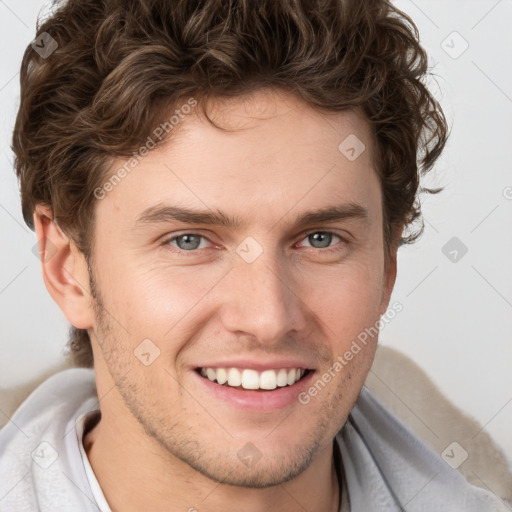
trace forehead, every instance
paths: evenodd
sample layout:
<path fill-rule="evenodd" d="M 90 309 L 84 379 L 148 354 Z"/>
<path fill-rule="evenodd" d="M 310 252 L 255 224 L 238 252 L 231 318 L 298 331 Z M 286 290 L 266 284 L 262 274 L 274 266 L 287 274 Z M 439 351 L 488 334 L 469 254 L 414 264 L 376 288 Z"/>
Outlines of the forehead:
<path fill-rule="evenodd" d="M 374 144 L 368 122 L 360 112 L 349 111 L 325 114 L 311 107 L 292 94 L 266 90 L 243 97 L 211 101 L 207 106 L 208 115 L 217 127 L 206 120 L 198 108 L 181 119 L 179 129 L 162 145 L 147 152 L 134 169 L 115 186 L 97 206 L 98 220 L 103 223 L 115 222 L 127 228 L 136 223 L 143 212 L 156 205 L 167 204 L 185 206 L 192 209 L 214 210 L 239 219 L 245 227 L 259 223 L 269 228 L 279 220 L 298 216 L 302 211 L 349 202 L 366 206 L 371 217 L 378 217 L 380 210 L 380 188 L 372 157 Z M 123 165 L 124 160 L 116 160 L 110 168 L 110 175 Z"/>

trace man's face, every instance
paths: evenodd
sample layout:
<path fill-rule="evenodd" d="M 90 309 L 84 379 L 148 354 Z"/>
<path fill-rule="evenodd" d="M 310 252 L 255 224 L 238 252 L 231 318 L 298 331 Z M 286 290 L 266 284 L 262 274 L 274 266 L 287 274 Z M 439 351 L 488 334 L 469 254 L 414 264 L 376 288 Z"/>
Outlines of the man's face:
<path fill-rule="evenodd" d="M 373 144 L 367 122 L 353 111 L 324 116 L 290 95 L 259 92 L 251 97 L 214 104 L 209 117 L 232 130 L 224 133 L 193 113 L 187 116 L 176 137 L 152 151 L 97 204 L 93 260 L 94 279 L 98 294 L 95 325 L 91 331 L 99 395 L 110 394 L 103 403 L 103 418 L 112 417 L 122 431 L 130 431 L 167 458 L 177 457 L 210 478 L 230 484 L 257 488 L 286 481 L 303 472 L 321 452 L 328 449 L 353 406 L 372 363 L 377 339 L 373 339 L 324 385 L 307 404 L 298 399 L 321 379 L 363 330 L 377 322 L 387 306 L 395 274 L 384 266 L 381 192 L 371 155 Z M 162 214 L 150 216 L 158 206 L 199 211 L 231 221 L 228 225 Z M 311 219 L 297 223 L 305 214 L 335 208 L 350 212 L 332 219 Z M 237 381 L 237 372 L 228 369 L 237 367 L 247 386 L 256 379 L 275 390 L 243 390 Z M 201 375 L 200 368 L 209 368 L 210 377 L 223 379 L 221 368 L 226 369 L 233 387 L 216 383 Z M 308 369 L 303 378 L 291 386 L 281 386 L 290 376 L 292 368 Z M 349 146 L 354 146 L 354 135 L 367 147 L 355 160 Z M 124 164 L 116 161 L 113 172 Z"/>

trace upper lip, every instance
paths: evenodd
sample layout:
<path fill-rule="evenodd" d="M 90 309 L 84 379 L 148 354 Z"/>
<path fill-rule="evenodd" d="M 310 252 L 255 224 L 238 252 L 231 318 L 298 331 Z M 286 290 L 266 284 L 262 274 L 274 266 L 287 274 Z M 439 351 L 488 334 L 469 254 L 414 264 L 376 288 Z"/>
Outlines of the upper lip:
<path fill-rule="evenodd" d="M 243 359 L 209 362 L 198 365 L 194 368 L 231 368 L 252 369 L 258 371 L 263 371 L 271 369 L 281 369 L 283 368 L 288 369 L 297 368 L 306 370 L 309 369 L 314 369 L 311 365 L 303 361 L 288 359 L 275 359 L 267 361 L 258 361 L 252 358 L 250 359 Z"/>

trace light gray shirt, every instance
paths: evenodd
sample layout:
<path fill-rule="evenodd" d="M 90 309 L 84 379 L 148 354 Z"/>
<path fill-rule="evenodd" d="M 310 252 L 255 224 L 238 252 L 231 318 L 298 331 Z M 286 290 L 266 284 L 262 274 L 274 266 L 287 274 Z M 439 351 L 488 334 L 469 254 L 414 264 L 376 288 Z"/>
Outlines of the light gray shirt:
<path fill-rule="evenodd" d="M 57 373 L 45 381 L 27 398 L 0 432 L 0 512 L 112 512 L 90 465 L 82 443 L 84 431 L 97 417 L 99 408 L 93 369 L 73 368 Z M 437 454 L 429 448 L 379 402 L 365 386 L 347 421 L 334 439 L 335 458 L 342 491 L 341 512 L 378 512 L 389 511 L 428 512 L 503 512 L 510 510 L 499 498 L 484 490 L 470 485 L 458 471 L 450 466 Z"/>

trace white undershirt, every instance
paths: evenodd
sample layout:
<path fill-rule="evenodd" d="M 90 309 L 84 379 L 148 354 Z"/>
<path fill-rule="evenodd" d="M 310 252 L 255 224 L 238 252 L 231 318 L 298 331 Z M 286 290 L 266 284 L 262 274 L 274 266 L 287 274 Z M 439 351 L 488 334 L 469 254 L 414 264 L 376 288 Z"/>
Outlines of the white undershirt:
<path fill-rule="evenodd" d="M 76 421 L 76 430 L 79 443 L 79 448 L 86 475 L 93 495 L 100 512 L 112 512 L 106 500 L 92 468 L 91 466 L 83 445 L 83 436 L 85 423 L 88 417 L 96 414 L 96 410 L 91 412 L 85 413 L 79 416 Z"/>

